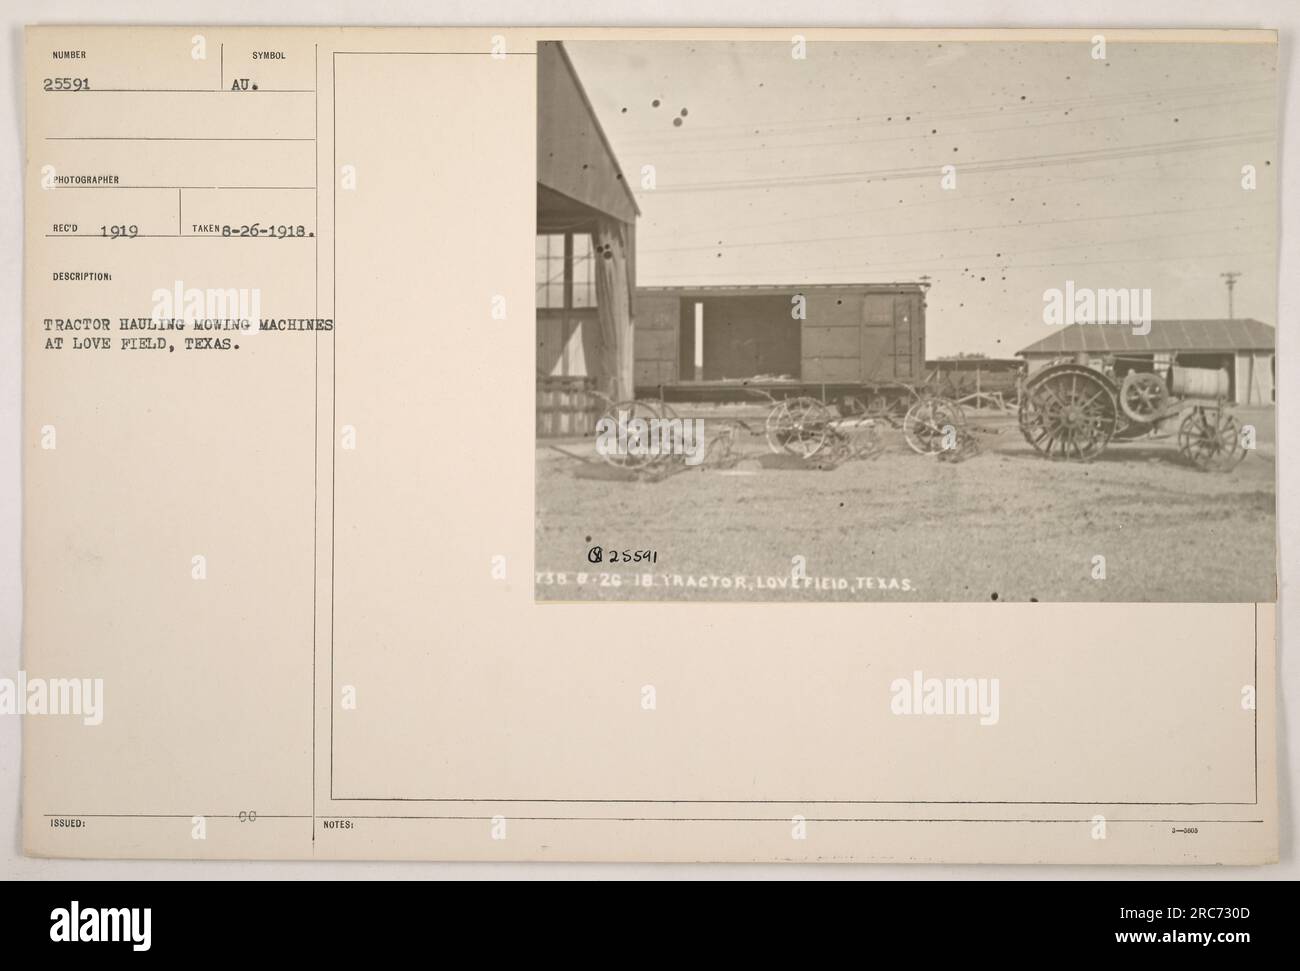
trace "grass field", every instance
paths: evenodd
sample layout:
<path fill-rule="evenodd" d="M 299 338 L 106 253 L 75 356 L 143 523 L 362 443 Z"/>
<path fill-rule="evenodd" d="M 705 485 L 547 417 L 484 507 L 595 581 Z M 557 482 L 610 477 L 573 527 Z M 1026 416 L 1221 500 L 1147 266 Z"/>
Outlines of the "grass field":
<path fill-rule="evenodd" d="M 1238 409 L 1237 416 L 1258 428 L 1259 445 L 1231 474 L 1205 474 L 1181 463 L 1173 438 L 1113 445 L 1088 465 L 1042 460 L 1024 441 L 1012 419 L 981 421 L 983 453 L 956 465 L 912 453 L 897 432 L 886 431 L 883 454 L 826 471 L 760 468 L 756 459 L 768 450 L 757 436 L 742 443 L 751 458 L 729 472 L 696 468 L 653 483 L 599 478 L 600 470 L 539 444 L 537 451 L 536 593 L 540 599 L 691 600 L 1139 601 L 1236 602 L 1275 600 L 1275 459 L 1272 409 Z M 591 546 L 656 552 L 653 564 L 590 564 L 587 551 Z M 803 556 L 810 582 L 791 587 L 792 557 Z M 561 448 L 595 457 L 590 443 L 560 442 Z M 1094 579 L 1096 556 L 1105 557 L 1105 579 Z"/>

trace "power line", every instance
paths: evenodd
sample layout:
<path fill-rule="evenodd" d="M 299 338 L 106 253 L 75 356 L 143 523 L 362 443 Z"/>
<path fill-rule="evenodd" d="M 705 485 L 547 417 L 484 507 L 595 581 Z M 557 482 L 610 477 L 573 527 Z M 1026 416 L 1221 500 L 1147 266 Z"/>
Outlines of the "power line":
<path fill-rule="evenodd" d="M 959 272 L 972 267 L 976 269 L 1036 269 L 1063 266 L 1078 267 L 1117 264 L 1135 264 L 1230 257 L 1272 256 L 1273 250 L 1257 250 L 1253 251 L 1225 251 L 1221 252 L 1142 257 L 1126 257 L 1102 260 L 1057 261 L 1033 264 L 1018 264 L 1013 266 L 1001 264 L 970 264 L 966 267 L 932 267 L 925 269 L 926 273 Z M 725 277 L 740 285 L 745 285 L 743 281 L 736 281 L 735 277 L 757 272 L 770 275 L 770 271 L 737 271 L 699 274 L 690 274 L 683 280 L 675 279 L 671 282 L 639 281 L 639 286 L 690 286 L 692 280 Z M 837 265 L 807 267 L 789 272 L 802 274 L 818 271 L 831 271 L 838 274 L 859 273 L 863 270 L 874 270 L 891 264 L 868 264 L 861 267 L 849 267 Z M 791 286 L 812 286 L 815 282 L 804 279 L 791 282 Z M 921 261 L 915 263 L 905 262 L 892 265 L 919 265 Z M 859 277 L 845 282 L 864 282 Z M 817 283 L 831 283 L 836 281 L 821 280 Z"/>
<path fill-rule="evenodd" d="M 966 129 L 957 131 L 930 132 L 882 137 L 872 136 L 817 142 L 793 142 L 786 144 L 753 144 L 726 146 L 701 145 L 663 148 L 658 146 L 652 150 L 634 150 L 634 154 L 656 157 L 709 154 L 713 155 L 746 152 L 769 152 L 782 149 L 801 150 L 823 147 L 873 146 L 892 142 L 977 136 L 1006 132 L 1031 132 L 1046 128 L 1090 123 L 1097 123 L 1166 114 L 1171 110 L 1185 112 L 1208 108 L 1230 107 L 1257 102 L 1275 102 L 1273 95 L 1263 95 L 1258 97 L 1180 106 L 1175 109 L 1161 108 L 1148 111 L 1127 113 L 1122 116 L 1074 117 L 1068 119 L 989 128 Z M 784 132 L 776 136 L 800 134 L 796 132 Z M 764 136 L 750 135 L 751 140 Z"/>
<path fill-rule="evenodd" d="M 1273 205 L 1260 202 L 1244 206 L 1239 204 L 1104 215 L 1074 217 L 1026 222 L 991 224 L 871 234 L 856 234 L 828 237 L 811 237 L 795 239 L 745 242 L 726 244 L 727 249 L 779 246 L 816 243 L 845 242 L 869 239 L 890 239 L 912 236 L 936 235 L 967 232 L 1052 225 L 1085 221 L 1139 218 L 1167 215 L 1183 215 L 1204 212 L 1231 210 L 1240 212 L 1244 208 Z M 717 245 L 702 244 L 685 246 L 639 249 L 640 253 L 677 252 L 719 249 Z"/>
<path fill-rule="evenodd" d="M 1201 85 L 1178 89 L 1063 99 L 1047 102 L 1030 102 L 1022 105 L 1014 102 L 996 102 L 943 112 L 927 112 L 922 109 L 904 109 L 878 113 L 892 119 L 896 116 L 908 120 L 902 121 L 883 120 L 863 121 L 860 116 L 835 118 L 812 121 L 803 118 L 783 120 L 756 125 L 743 123 L 713 126 L 693 124 L 691 128 L 676 129 L 671 133 L 660 129 L 624 130 L 620 141 L 659 138 L 671 134 L 675 137 L 689 136 L 697 139 L 711 137 L 727 138 L 766 132 L 789 134 L 827 129 L 896 127 L 912 123 L 932 123 L 937 120 L 994 117 L 1006 114 L 1009 107 L 1012 114 L 1034 114 L 1076 107 L 1114 107 L 1129 103 L 1136 104 L 1182 91 L 1182 96 L 1229 93 L 1234 88 L 1249 89 L 1263 86 L 1274 87 L 1272 80 L 1234 85 Z"/>
<path fill-rule="evenodd" d="M 1071 243 L 1007 250 L 1011 255 L 990 263 L 973 262 L 987 257 L 987 249 L 977 252 L 949 254 L 943 253 L 937 255 L 881 261 L 861 260 L 862 266 L 873 269 L 888 267 L 922 267 L 937 262 L 961 259 L 965 265 L 961 267 L 942 267 L 937 269 L 967 270 L 971 267 L 996 269 L 1000 271 L 1023 268 L 1025 264 L 1016 263 L 1016 256 L 1029 253 L 1042 253 L 1086 247 L 1095 248 L 1096 242 Z M 1244 226 L 1218 227 L 1202 230 L 1111 240 L 1109 244 L 1118 245 L 1145 244 L 1184 239 L 1190 236 L 1205 235 L 1223 235 L 1248 229 Z M 727 275 L 726 270 L 712 275 L 719 276 Z M 822 266 L 817 269 L 826 269 L 830 267 Z M 1067 260 L 1061 266 L 1072 262 Z M 1080 260 L 1075 262 L 1083 263 L 1088 261 Z"/>
<path fill-rule="evenodd" d="M 1020 168 L 1035 168 L 1066 164 L 1082 164 L 1198 150 L 1252 142 L 1274 137 L 1274 131 L 1259 131 L 1230 136 L 1223 136 L 1075 152 L 1033 155 L 971 162 L 952 159 L 949 164 L 960 163 L 957 171 L 965 173 L 999 171 Z M 657 194 L 706 191 L 723 191 L 841 184 L 847 182 L 927 177 L 934 177 L 936 164 L 895 169 L 868 170 L 740 180 L 688 183 L 656 187 Z"/>
<path fill-rule="evenodd" d="M 1013 114 L 1035 114 L 1069 108 L 1094 106 L 1109 107 L 1152 100 L 1162 97 L 1187 97 L 1219 93 L 1231 93 L 1235 87 L 1244 90 L 1264 86 L 1273 87 L 1273 81 L 1260 81 L 1234 85 L 1201 85 L 1143 92 L 1124 92 L 1111 95 L 1089 96 L 1042 102 L 991 102 L 948 111 L 927 111 L 920 109 L 881 110 L 874 113 L 881 117 L 863 122 L 861 114 L 811 121 L 804 117 L 771 121 L 759 125 L 757 131 L 793 131 L 851 127 L 895 127 L 913 122 L 912 115 L 916 116 L 915 123 L 932 123 L 936 120 L 953 118 L 992 117 L 1006 114 L 1009 107 Z M 735 123 L 727 125 L 703 125 L 696 123 L 689 129 L 682 128 L 676 135 L 705 136 L 731 131 L 737 134 L 747 134 L 755 131 L 755 125 L 748 123 Z M 660 128 L 628 130 L 627 136 L 633 138 L 650 138 L 665 134 Z"/>
<path fill-rule="evenodd" d="M 730 232 L 833 219 L 841 219 L 847 216 L 922 208 L 938 205 L 954 207 L 968 201 L 1002 195 L 1012 192 L 1025 195 L 1063 186 L 1104 180 L 1121 181 L 1158 180 L 1166 184 L 1172 183 L 1168 165 L 1163 165 L 1153 174 L 1131 173 L 1125 174 L 1103 173 L 1080 177 L 1048 178 L 1041 184 L 1029 186 L 1019 183 L 976 193 L 941 191 L 940 197 L 918 202 L 900 202 L 888 205 L 854 209 L 843 209 L 780 220 L 704 227 L 691 230 L 681 230 L 674 225 L 673 236 L 704 234 L 716 237 L 720 232 L 724 235 Z M 1198 181 L 1222 183 L 1222 177 L 1197 177 L 1184 176 L 1176 178 L 1177 184 Z M 653 217 L 647 217 L 645 221 L 653 225 Z"/>

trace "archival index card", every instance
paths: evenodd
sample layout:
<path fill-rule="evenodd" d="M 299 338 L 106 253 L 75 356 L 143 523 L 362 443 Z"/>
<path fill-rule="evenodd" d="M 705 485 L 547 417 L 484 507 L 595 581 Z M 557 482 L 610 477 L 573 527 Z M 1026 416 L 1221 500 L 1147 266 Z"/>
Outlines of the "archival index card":
<path fill-rule="evenodd" d="M 26 34 L 25 655 L 0 701 L 24 715 L 25 849 L 46 856 L 205 858 L 1266 863 L 1276 858 L 1275 612 L 1276 39 L 1270 32 L 118 28 L 33 26 Z"/>

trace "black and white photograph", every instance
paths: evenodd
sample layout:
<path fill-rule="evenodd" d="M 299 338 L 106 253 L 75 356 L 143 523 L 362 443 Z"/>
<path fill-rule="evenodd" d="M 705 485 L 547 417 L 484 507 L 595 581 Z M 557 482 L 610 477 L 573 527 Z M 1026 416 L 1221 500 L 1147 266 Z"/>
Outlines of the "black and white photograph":
<path fill-rule="evenodd" d="M 788 42 L 577 40 L 539 43 L 536 280 L 536 597 L 540 600 L 753 601 L 1275 601 L 1276 50 L 1268 45 L 1109 41 L 1101 31 L 1084 41 L 813 42 L 795 33 Z"/>

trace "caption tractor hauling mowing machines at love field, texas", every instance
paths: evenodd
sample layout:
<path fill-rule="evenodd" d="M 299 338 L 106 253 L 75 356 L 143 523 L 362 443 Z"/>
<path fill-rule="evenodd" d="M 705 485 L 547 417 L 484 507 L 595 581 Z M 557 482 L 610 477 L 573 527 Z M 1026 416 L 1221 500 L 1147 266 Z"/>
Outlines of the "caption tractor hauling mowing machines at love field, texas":
<path fill-rule="evenodd" d="M 1177 366 L 1177 357 L 1165 371 L 1136 370 L 1135 366 L 1149 363 L 1116 355 L 1100 369 L 1079 360 L 1052 364 L 1035 373 L 1023 383 L 1018 414 L 1020 429 L 1031 446 L 1050 460 L 1087 461 L 1099 455 L 1111 441 L 1128 441 L 1164 432 L 1178 418 L 1177 445 L 1179 454 L 1202 471 L 1231 471 L 1244 457 L 1247 447 L 1240 422 L 1228 411 L 1229 379 L 1227 371 Z"/>

